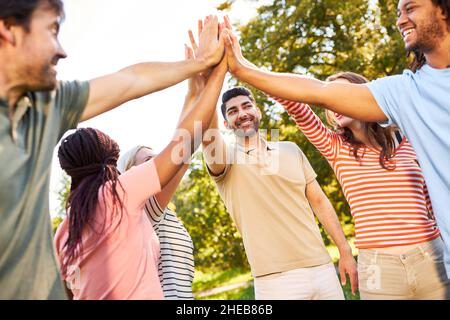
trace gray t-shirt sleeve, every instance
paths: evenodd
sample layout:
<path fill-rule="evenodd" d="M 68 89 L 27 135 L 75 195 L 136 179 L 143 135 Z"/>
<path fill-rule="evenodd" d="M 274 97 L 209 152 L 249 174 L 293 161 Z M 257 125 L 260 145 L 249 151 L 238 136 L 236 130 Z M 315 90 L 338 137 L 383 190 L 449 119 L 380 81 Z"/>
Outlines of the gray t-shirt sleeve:
<path fill-rule="evenodd" d="M 85 109 L 89 95 L 89 81 L 60 81 L 58 84 L 55 97 L 55 106 L 60 112 L 61 120 L 61 124 L 58 141 L 66 131 L 71 129 L 75 129 Z"/>
<path fill-rule="evenodd" d="M 383 126 L 386 126 L 394 124 L 399 125 L 400 117 L 398 116 L 402 113 L 402 108 L 404 104 L 401 99 L 402 93 L 407 92 L 406 84 L 408 80 L 405 78 L 405 74 L 385 77 L 373 81 L 367 84 L 367 86 L 375 99 L 378 105 L 388 119 L 388 121 L 378 123 Z"/>

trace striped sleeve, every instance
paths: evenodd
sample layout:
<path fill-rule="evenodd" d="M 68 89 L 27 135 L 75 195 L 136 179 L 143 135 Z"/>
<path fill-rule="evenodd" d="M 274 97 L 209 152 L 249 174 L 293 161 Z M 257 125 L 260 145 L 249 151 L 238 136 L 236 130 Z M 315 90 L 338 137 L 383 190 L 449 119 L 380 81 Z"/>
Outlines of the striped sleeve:
<path fill-rule="evenodd" d="M 164 210 L 162 209 L 157 201 L 155 196 L 154 196 L 150 198 L 149 198 L 145 205 L 145 210 L 153 226 L 154 226 L 161 222 L 162 218 L 164 214 Z"/>
<path fill-rule="evenodd" d="M 311 142 L 328 161 L 333 161 L 338 153 L 341 140 L 337 134 L 325 126 L 318 116 L 313 111 L 308 105 L 303 103 L 281 99 L 276 97 L 271 97 L 283 106 L 291 117 L 295 122 L 297 126 Z"/>

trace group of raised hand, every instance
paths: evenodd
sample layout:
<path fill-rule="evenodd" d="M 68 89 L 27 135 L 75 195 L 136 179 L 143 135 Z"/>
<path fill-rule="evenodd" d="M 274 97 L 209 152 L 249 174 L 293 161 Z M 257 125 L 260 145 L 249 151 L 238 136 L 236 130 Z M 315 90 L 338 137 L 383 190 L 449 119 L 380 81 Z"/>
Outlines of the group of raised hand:
<path fill-rule="evenodd" d="M 253 66 L 242 54 L 238 39 L 232 29 L 232 25 L 228 16 L 224 16 L 223 22 L 219 22 L 219 17 L 210 15 L 203 20 L 198 20 L 198 44 L 195 38 L 193 31 L 189 29 L 190 46 L 185 43 L 185 59 L 193 59 L 205 62 L 205 64 L 213 67 L 224 68 L 237 77 L 241 66 Z M 194 95 L 203 89 L 212 69 L 205 71 L 196 75 L 189 80 L 189 92 Z"/>

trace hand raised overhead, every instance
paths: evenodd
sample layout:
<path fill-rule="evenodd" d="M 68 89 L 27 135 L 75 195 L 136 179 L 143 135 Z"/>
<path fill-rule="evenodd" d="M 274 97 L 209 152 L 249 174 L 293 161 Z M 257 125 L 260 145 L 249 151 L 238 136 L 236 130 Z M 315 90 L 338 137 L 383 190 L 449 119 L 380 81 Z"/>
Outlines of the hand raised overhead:
<path fill-rule="evenodd" d="M 235 34 L 232 29 L 232 25 L 231 24 L 228 16 L 224 16 L 224 27 L 225 33 L 224 37 L 225 47 L 226 52 L 225 55 L 227 59 L 228 69 L 233 75 L 237 75 L 239 71 L 242 66 L 256 67 L 244 57 L 242 53 L 238 38 Z"/>
<path fill-rule="evenodd" d="M 206 64 L 211 67 L 217 65 L 221 61 L 224 54 L 224 43 L 223 34 L 219 32 L 219 27 L 218 16 L 211 16 L 206 17 L 201 27 L 199 22 L 199 42 L 198 47 L 193 47 L 194 51 L 196 55 L 195 59 L 203 60 Z"/>

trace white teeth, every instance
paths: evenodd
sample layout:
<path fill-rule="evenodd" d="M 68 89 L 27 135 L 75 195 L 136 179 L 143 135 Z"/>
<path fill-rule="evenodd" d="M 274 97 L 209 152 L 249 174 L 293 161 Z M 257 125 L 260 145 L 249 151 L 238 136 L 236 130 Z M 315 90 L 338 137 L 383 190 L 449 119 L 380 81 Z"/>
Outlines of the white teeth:
<path fill-rule="evenodd" d="M 405 30 L 403 33 L 403 37 L 405 37 L 412 33 L 413 31 L 413 29 L 407 29 L 409 30 Z"/>
<path fill-rule="evenodd" d="M 238 126 L 242 127 L 241 126 L 249 125 L 253 122 L 249 121 L 245 121 L 245 122 L 239 124 Z"/>

